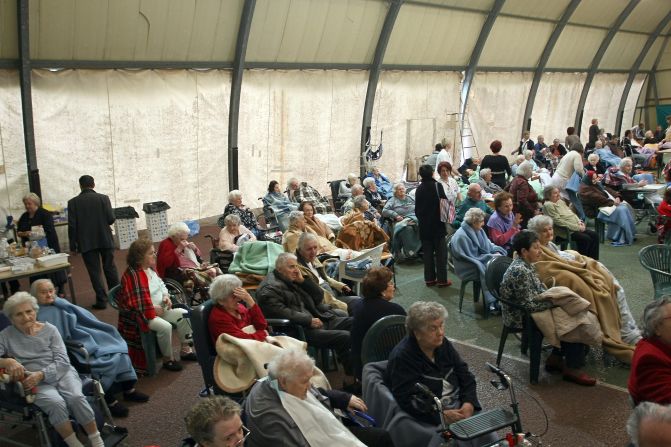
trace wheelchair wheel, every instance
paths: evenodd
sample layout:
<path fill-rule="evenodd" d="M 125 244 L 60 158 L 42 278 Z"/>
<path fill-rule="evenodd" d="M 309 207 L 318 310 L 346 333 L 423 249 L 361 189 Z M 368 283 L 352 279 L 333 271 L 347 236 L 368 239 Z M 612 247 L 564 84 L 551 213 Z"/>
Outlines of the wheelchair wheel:
<path fill-rule="evenodd" d="M 165 278 L 164 281 L 172 302 L 174 304 L 182 304 L 186 306 L 190 306 L 190 302 L 191 300 L 188 296 L 183 286 L 177 281 L 173 279 L 169 278 Z"/>

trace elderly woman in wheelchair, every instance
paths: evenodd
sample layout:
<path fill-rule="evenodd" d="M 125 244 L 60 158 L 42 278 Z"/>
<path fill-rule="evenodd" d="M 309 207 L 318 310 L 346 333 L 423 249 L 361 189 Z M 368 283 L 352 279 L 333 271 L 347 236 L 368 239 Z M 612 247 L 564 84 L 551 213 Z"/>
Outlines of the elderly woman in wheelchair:
<path fill-rule="evenodd" d="M 96 424 L 94 412 L 82 392 L 82 384 L 77 373 L 70 363 L 63 340 L 54 325 L 37 321 L 38 304 L 36 299 L 26 292 L 18 292 L 8 299 L 3 310 L 13 324 L 0 332 L 0 355 L 10 357 L 0 359 L 0 366 L 12 381 L 20 381 L 25 390 L 34 390 L 35 394 L 34 404 L 47 414 L 50 422 L 69 447 L 83 447 L 73 430 L 69 417 L 71 412 L 87 433 L 91 447 L 105 447 Z"/>

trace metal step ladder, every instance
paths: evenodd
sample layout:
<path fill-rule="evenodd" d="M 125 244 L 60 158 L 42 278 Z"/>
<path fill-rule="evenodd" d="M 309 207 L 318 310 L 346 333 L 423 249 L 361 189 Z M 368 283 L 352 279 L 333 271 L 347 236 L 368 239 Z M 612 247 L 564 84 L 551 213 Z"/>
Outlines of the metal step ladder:
<path fill-rule="evenodd" d="M 457 144 L 461 147 L 454 147 L 455 161 L 455 165 L 458 161 L 460 166 L 465 159 L 474 156 L 479 157 L 479 153 L 467 113 L 462 114 L 454 112 L 456 113 L 448 113 L 448 121 L 451 122 L 454 130 L 454 134 L 459 136 Z M 456 154 L 460 154 L 460 160 L 456 160 Z"/>

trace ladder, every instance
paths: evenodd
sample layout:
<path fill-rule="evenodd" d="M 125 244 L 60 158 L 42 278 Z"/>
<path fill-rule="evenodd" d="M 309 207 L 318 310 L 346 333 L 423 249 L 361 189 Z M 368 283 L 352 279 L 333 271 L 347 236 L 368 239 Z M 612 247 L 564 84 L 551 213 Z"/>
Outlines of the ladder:
<path fill-rule="evenodd" d="M 454 147 L 455 161 L 455 165 L 457 161 L 456 156 L 458 150 L 461 154 L 460 165 L 467 158 L 475 156 L 479 158 L 479 152 L 475 140 L 467 113 L 448 113 L 448 120 L 453 126 L 455 136 L 459 135 L 458 141 L 459 147 Z"/>

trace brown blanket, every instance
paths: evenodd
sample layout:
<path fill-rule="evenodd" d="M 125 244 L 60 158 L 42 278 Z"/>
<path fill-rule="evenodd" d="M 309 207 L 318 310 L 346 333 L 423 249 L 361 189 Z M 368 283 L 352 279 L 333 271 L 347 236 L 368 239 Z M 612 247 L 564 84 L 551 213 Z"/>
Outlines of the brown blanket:
<path fill-rule="evenodd" d="M 369 221 L 357 221 L 344 226 L 339 233 L 335 245 L 340 248 L 355 250 L 362 250 L 372 248 L 389 241 L 389 236 L 375 224 Z M 389 251 L 386 245 L 384 251 Z"/>
<path fill-rule="evenodd" d="M 582 256 L 575 252 L 570 252 L 576 256 L 576 261 L 567 261 L 547 247 L 542 247 L 543 254 L 540 261 L 535 264 L 537 272 L 542 282 L 548 286 L 558 285 L 567 287 L 590 302 L 589 310 L 597 316 L 603 335 L 603 346 L 608 352 L 619 360 L 627 363 L 631 363 L 634 347 L 623 342 L 620 335 L 621 319 L 616 297 L 616 291 L 615 286 L 608 272 L 601 268 L 598 262 L 590 258 Z"/>

